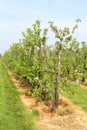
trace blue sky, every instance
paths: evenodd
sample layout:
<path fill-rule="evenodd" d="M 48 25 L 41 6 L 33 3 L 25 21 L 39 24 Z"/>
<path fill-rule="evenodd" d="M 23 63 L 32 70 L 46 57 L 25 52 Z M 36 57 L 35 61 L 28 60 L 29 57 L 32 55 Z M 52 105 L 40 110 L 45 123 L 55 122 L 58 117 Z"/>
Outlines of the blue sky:
<path fill-rule="evenodd" d="M 15 42 L 18 42 L 22 37 L 21 31 L 22 32 L 24 32 L 25 31 L 27 27 L 31 27 L 34 22 L 38 19 L 42 21 L 41 22 L 43 28 L 48 26 L 48 21 L 53 21 L 57 26 L 62 27 L 67 26 L 71 26 L 75 23 L 75 19 L 80 18 L 82 21 L 79 26 L 79 28 L 76 32 L 74 36 L 76 37 L 78 41 L 87 41 L 87 0 L 0 0 L 0 53 L 4 53 L 5 51 L 9 49 L 10 45 Z M 49 41 L 49 45 L 51 42 L 51 45 L 53 41 Z"/>

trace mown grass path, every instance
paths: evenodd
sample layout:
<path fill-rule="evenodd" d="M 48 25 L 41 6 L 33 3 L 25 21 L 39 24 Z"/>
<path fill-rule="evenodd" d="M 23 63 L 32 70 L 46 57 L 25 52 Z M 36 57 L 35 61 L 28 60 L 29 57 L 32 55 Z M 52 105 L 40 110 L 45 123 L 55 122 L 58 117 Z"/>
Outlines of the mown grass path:
<path fill-rule="evenodd" d="M 14 84 L 7 72 L 6 68 L 4 66 L 1 62 L 0 60 L 0 130 L 37 130 L 35 126 L 33 117 L 32 116 L 24 107 L 21 101 L 19 95 L 19 91 L 18 93 L 17 89 Z"/>
<path fill-rule="evenodd" d="M 68 98 L 74 103 L 82 108 L 87 111 L 87 90 L 86 89 L 81 87 L 81 85 L 74 83 L 70 82 L 72 83 L 69 83 L 67 87 L 65 87 L 63 93 L 62 94 L 67 98 Z"/>

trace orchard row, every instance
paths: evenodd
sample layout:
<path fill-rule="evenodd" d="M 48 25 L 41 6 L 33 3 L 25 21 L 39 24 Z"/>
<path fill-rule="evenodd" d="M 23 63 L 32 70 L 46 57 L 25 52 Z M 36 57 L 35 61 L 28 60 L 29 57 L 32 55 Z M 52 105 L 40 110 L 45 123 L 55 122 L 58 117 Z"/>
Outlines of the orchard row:
<path fill-rule="evenodd" d="M 49 22 L 49 29 L 46 28 L 44 29 L 41 28 L 41 24 L 39 20 L 36 21 L 32 26 L 32 28 L 27 28 L 25 33 L 24 31 L 23 35 L 23 39 L 19 40 L 19 42 L 17 43 L 12 44 L 9 50 L 5 52 L 5 53 L 2 57 L 2 58 L 6 65 L 14 71 L 20 79 L 24 80 L 29 83 L 31 94 L 33 96 L 37 96 L 41 99 L 46 101 L 47 100 L 52 100 L 54 101 L 53 105 L 53 109 L 56 110 L 58 106 L 58 104 L 59 90 L 63 89 L 63 87 L 67 82 L 68 81 L 74 81 L 79 80 L 79 82 L 85 80 L 87 69 L 87 46 L 86 42 L 78 42 L 73 36 L 73 34 L 78 27 L 79 22 L 82 20 L 78 19 L 77 19 L 72 29 L 67 27 L 63 28 L 56 27 L 53 22 Z M 50 29 L 53 33 L 54 33 L 56 41 L 53 45 L 47 45 L 48 35 Z"/>

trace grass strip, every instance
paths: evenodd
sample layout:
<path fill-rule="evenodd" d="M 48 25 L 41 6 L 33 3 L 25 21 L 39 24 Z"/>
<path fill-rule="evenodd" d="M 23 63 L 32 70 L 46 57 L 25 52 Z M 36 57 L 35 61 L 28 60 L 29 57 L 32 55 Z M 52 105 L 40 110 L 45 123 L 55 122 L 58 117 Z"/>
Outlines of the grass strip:
<path fill-rule="evenodd" d="M 68 98 L 74 103 L 82 108 L 87 111 L 87 90 L 83 89 L 85 88 L 80 87 L 80 85 L 78 84 L 74 84 L 76 83 L 69 82 L 67 86 L 63 87 L 63 91 L 62 94 L 67 98 Z"/>
<path fill-rule="evenodd" d="M 30 113 L 29 112 L 23 105 L 20 99 L 20 95 L 15 86 L 15 85 L 12 80 L 3 64 L 2 64 L 0 60 L 0 130 L 37 130 L 37 128 L 36 128 L 33 115 Z"/>

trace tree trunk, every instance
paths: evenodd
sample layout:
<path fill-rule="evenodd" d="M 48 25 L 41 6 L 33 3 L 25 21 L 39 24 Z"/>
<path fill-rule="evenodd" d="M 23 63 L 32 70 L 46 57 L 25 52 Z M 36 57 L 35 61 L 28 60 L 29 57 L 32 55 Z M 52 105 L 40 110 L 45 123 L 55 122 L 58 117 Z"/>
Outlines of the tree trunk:
<path fill-rule="evenodd" d="M 44 99 L 46 102 L 47 98 L 46 85 L 46 44 L 44 42 L 44 88 L 45 86 L 44 91 Z"/>
<path fill-rule="evenodd" d="M 59 90 L 58 92 L 59 89 L 60 79 L 61 65 L 61 61 L 60 63 L 61 57 L 61 53 L 62 49 L 61 51 L 62 47 L 62 44 L 60 44 L 58 55 L 58 66 L 57 64 L 58 68 L 58 71 L 56 77 L 56 82 L 55 91 L 55 95 L 54 106 L 53 110 L 54 108 L 54 111 L 56 111 L 58 107 L 59 103 Z"/>
<path fill-rule="evenodd" d="M 84 56 L 84 70 L 86 70 L 86 53 Z"/>
<path fill-rule="evenodd" d="M 41 72 L 42 60 L 42 47 L 40 42 L 39 44 L 39 70 L 38 75 L 40 80 L 42 76 Z"/>
<path fill-rule="evenodd" d="M 86 53 L 84 56 L 84 65 L 83 66 L 84 70 L 82 80 L 82 82 L 85 82 L 85 77 L 86 65 Z"/>

